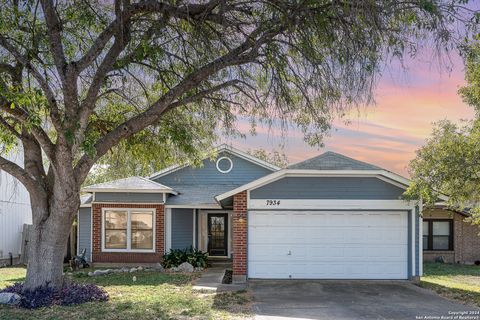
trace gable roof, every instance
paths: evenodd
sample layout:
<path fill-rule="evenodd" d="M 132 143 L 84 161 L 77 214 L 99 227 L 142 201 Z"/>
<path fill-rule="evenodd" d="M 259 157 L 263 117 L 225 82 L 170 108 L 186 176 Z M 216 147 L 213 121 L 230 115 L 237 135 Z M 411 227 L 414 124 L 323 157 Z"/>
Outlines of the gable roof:
<path fill-rule="evenodd" d="M 320 170 L 383 170 L 380 167 L 367 163 L 351 158 L 341 154 L 330 151 L 328 151 L 320 155 L 297 163 L 292 165 L 288 166 L 288 169 Z"/>
<path fill-rule="evenodd" d="M 375 177 L 405 189 L 409 186 L 410 180 L 397 174 L 373 165 L 330 151 L 317 156 L 292 165 L 284 169 L 275 172 L 234 189 L 216 196 L 215 200 L 219 202 L 230 197 L 239 192 L 246 190 L 251 190 L 265 185 L 288 176 L 299 177 L 363 177 L 368 176 Z"/>
<path fill-rule="evenodd" d="M 238 187 L 238 185 L 229 185 L 204 184 L 202 185 L 178 185 L 175 189 L 179 194 L 175 196 L 168 197 L 166 201 L 166 205 L 171 206 L 196 207 L 216 207 L 221 208 L 215 200 L 216 195 Z"/>
<path fill-rule="evenodd" d="M 207 154 L 202 160 L 204 160 L 215 154 L 223 152 L 227 152 L 237 156 L 250 162 L 270 170 L 275 171 L 280 170 L 280 167 L 267 162 L 249 154 L 231 146 L 224 144 L 222 144 Z M 176 164 L 161 170 L 155 173 L 148 177 L 148 179 L 156 179 L 160 177 L 164 176 L 191 165 L 192 163 L 188 162 L 184 164 Z"/>
<path fill-rule="evenodd" d="M 122 192 L 145 193 L 169 193 L 176 194 L 178 193 L 171 188 L 151 180 L 137 176 L 133 176 L 135 177 L 130 177 L 97 184 L 85 187 L 81 190 L 84 192 Z"/>
<path fill-rule="evenodd" d="M 297 169 L 283 169 L 258 179 L 222 194 L 215 196 L 215 201 L 220 202 L 225 199 L 229 198 L 238 193 L 247 190 L 252 190 L 268 184 L 285 177 L 376 177 L 406 190 L 411 181 L 399 175 L 382 169 L 378 170 L 319 170 Z"/>

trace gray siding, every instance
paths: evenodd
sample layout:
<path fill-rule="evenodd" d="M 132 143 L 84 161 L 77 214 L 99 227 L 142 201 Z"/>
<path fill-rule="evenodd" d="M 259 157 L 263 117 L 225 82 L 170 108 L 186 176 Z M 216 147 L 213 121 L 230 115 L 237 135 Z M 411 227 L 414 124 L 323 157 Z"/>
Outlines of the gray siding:
<path fill-rule="evenodd" d="M 259 188 L 255 189 L 250 192 L 251 199 L 350 199 L 377 199 L 381 200 L 390 199 L 399 199 L 405 190 L 377 178 L 371 177 L 286 177 Z"/>
<path fill-rule="evenodd" d="M 86 257 L 88 261 L 91 261 L 91 208 L 79 208 L 78 223 L 78 255 L 86 247 Z"/>
<path fill-rule="evenodd" d="M 172 219 L 171 238 L 171 245 L 172 249 L 182 249 L 189 248 L 193 243 L 193 209 L 184 209 L 172 208 L 171 219 Z"/>
<path fill-rule="evenodd" d="M 209 159 L 203 160 L 203 166 L 199 167 L 195 167 L 189 166 L 162 177 L 160 177 L 154 180 L 155 181 L 173 188 L 174 190 L 176 185 L 208 185 L 212 184 L 231 185 L 235 185 L 239 186 L 271 173 L 272 171 L 241 158 L 225 152 L 221 152 L 218 157 L 228 156 L 233 161 L 233 169 L 227 173 L 220 173 L 216 168 L 216 159 L 212 161 Z"/>
<path fill-rule="evenodd" d="M 95 192 L 95 202 L 110 202 L 114 203 L 116 202 L 137 203 L 163 203 L 163 194 L 159 193 L 138 193 L 116 192 Z"/>

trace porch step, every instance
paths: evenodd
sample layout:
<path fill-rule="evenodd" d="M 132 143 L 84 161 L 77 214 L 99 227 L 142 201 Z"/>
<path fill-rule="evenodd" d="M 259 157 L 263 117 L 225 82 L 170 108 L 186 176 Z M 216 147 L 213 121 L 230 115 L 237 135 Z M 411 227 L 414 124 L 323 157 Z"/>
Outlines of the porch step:
<path fill-rule="evenodd" d="M 227 268 L 231 268 L 232 264 L 232 259 L 218 258 L 208 258 L 208 265 L 214 267 L 220 267 Z"/>

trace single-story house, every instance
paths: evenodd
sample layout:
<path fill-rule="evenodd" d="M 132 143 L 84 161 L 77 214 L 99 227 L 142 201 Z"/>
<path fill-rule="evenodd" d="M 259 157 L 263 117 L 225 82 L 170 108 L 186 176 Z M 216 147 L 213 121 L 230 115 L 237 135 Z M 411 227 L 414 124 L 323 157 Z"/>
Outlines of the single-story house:
<path fill-rule="evenodd" d="M 282 169 L 229 146 L 222 146 L 216 150 L 216 158 L 207 157 L 199 168 L 188 164 L 169 167 L 147 178 L 133 177 L 90 186 L 83 189 L 85 193 L 79 213 L 78 250 L 87 249 L 87 258 L 94 263 L 151 263 L 160 261 L 163 254 L 171 249 L 181 249 L 192 246 L 207 252 L 211 258 L 231 259 L 235 282 L 250 279 L 410 279 L 422 275 L 422 231 L 421 203 L 402 200 L 401 196 L 410 183 L 407 179 L 379 167 L 332 152 L 328 152 Z"/>

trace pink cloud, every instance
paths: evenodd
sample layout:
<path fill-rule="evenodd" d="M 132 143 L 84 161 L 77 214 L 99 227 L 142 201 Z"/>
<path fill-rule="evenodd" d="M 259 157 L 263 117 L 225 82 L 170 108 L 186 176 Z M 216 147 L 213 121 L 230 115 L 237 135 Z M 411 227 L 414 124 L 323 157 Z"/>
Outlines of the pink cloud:
<path fill-rule="evenodd" d="M 456 121 L 474 118 L 474 110 L 465 104 L 457 94 L 458 88 L 464 85 L 463 64 L 459 56 L 452 56 L 452 72 L 446 72 L 433 63 L 429 63 L 428 54 L 422 60 L 408 63 L 408 69 L 402 69 L 397 66 L 390 66 L 378 86 L 376 92 L 376 105 L 350 111 L 345 119 L 337 119 L 334 123 L 334 129 L 325 140 L 325 149 L 312 148 L 304 142 L 302 132 L 294 129 L 289 130 L 284 140 L 280 128 L 257 127 L 257 136 L 249 136 L 244 140 L 235 139 L 230 142 L 243 149 L 255 148 L 278 149 L 279 143 L 284 145 L 284 151 L 292 163 L 317 155 L 327 150 L 335 151 L 407 176 L 407 165 L 415 156 L 415 152 L 425 141 L 431 133 L 433 123 L 445 119 Z M 238 125 L 242 131 L 249 132 L 248 122 L 240 121 Z M 350 120 L 349 125 L 345 124 L 345 120 Z"/>

